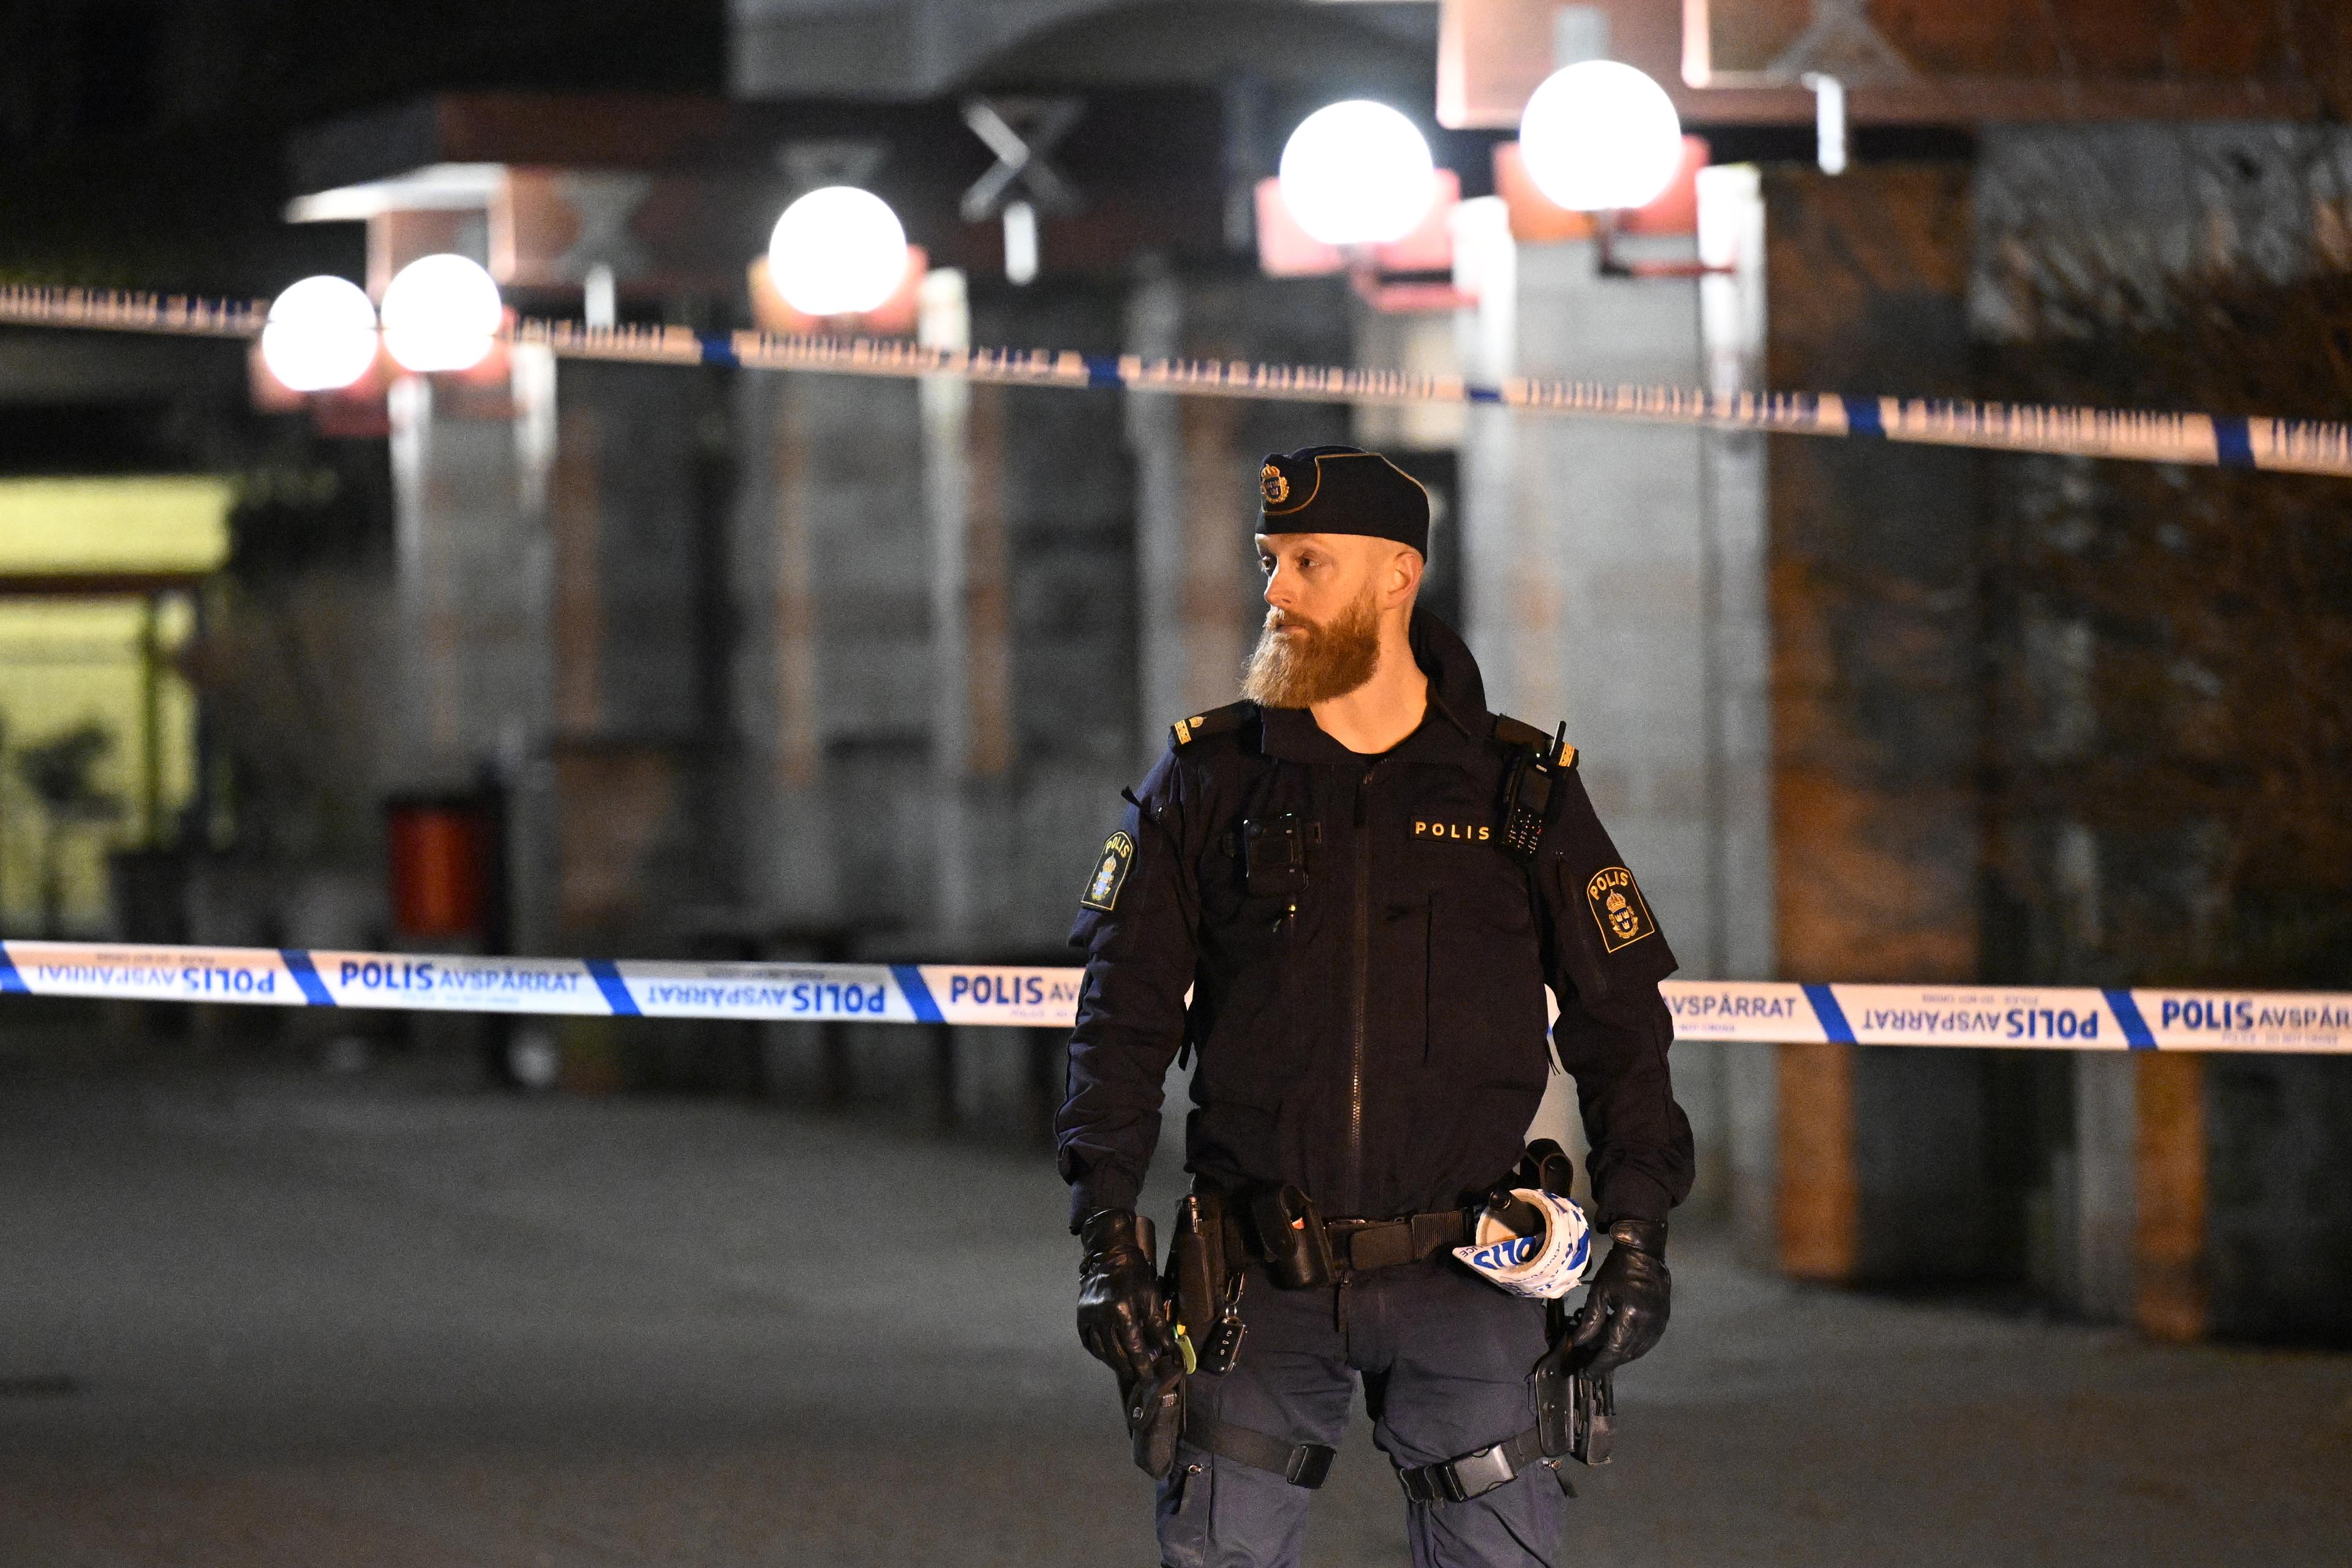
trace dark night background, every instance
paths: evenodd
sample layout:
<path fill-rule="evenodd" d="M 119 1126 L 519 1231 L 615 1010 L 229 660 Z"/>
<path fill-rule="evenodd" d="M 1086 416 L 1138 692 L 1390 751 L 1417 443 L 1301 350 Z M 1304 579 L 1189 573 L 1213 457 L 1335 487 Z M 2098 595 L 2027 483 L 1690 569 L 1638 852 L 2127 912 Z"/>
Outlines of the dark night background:
<path fill-rule="evenodd" d="M 1345 439 L 1390 450 L 1438 496 L 1430 601 L 1461 622 L 1501 709 L 1570 730 L 1590 790 L 1693 979 L 2346 991 L 2352 978 L 2352 487 L 2345 479 L 1542 418 L 509 357 L 304 400 L 273 392 L 241 343 L 0 325 L 0 926 L 16 938 L 751 961 L 1055 964 L 1093 846 L 1179 715 L 1226 700 L 1263 606 L 1244 542 L 1260 453 Z M 512 0 L 351 5 L 268 0 L 21 0 L 0 10 L 0 280 L 263 298 L 315 271 L 367 284 L 443 249 L 481 260 L 525 314 L 583 316 L 588 262 L 616 268 L 616 319 L 724 332 L 756 319 L 746 270 L 784 201 L 845 168 L 893 203 L 930 268 L 918 307 L 863 327 L 949 342 L 1296 363 L 2347 418 L 2352 397 L 2352 8 L 2123 0 L 1604 0 L 1561 28 L 1550 0 Z M 1146 1562 L 1150 1497 L 1129 1465 L 1109 1384 L 1069 1332 L 1073 1252 L 1045 1132 L 1063 1089 L 1065 1030 L 241 1008 L 0 996 L 0 1564 Z M 1568 1552 L 1611 1563 L 2336 1564 L 2352 1559 L 2352 1061 L 2255 1051 L 2000 1051 L 1683 1040 L 1673 1057 L 1702 1173 L 1675 1226 L 1675 1331 L 1623 1383 L 1620 1461 L 1580 1479 Z M 1675 87 L 1718 206 L 1761 235 L 1708 281 L 1604 276 L 1589 233 L 1495 198 L 1527 76 L 1600 17 L 1615 54 Z M 1481 295 L 1402 308 L 1382 288 L 1450 274 L 1268 276 L 1255 201 L 1298 118 L 1350 94 L 1404 108 L 1470 200 L 1450 257 L 1509 264 Z M 965 113 L 1038 97 L 1077 105 L 1034 280 L 1012 278 L 1002 216 L 958 210 L 992 158 Z M 203 568 L 46 562 L 43 512 L 77 486 L 144 518 L 194 495 L 226 533 Z M 1309 1564 L 1403 1561 L 1396 1483 L 1359 1422 L 1317 1507 Z M 415 915 L 404 812 L 455 826 L 456 916 Z M 1810 68 L 1853 85 L 1851 167 L 1818 169 Z M 1622 254 L 1687 269 L 1698 241 L 1685 205 L 1635 216 Z M 497 193 L 431 207 L 403 179 L 465 163 Z M 331 189 L 377 201 L 363 221 L 289 222 L 289 202 Z M 633 243 L 572 255 L 598 199 L 622 202 Z M 1183 1142 L 1174 1101 L 1147 1203 L 1167 1213 Z M 1575 1086 L 1557 1079 L 1538 1125 L 1570 1137 Z M 1440 41 L 1496 26 L 1454 80 Z"/>

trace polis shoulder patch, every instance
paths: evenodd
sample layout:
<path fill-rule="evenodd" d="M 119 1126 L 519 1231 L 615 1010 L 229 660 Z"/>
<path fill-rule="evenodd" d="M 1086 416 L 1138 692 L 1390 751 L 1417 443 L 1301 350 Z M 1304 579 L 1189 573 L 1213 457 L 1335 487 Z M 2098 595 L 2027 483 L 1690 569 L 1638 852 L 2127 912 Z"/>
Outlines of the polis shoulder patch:
<path fill-rule="evenodd" d="M 1117 898 L 1133 862 L 1135 847 L 1132 839 L 1123 830 L 1113 833 L 1107 841 L 1097 864 L 1080 900 L 1082 906 L 1107 912 L 1114 910 Z"/>
<path fill-rule="evenodd" d="M 1630 870 L 1621 865 L 1603 868 L 1590 878 L 1586 889 L 1589 906 L 1599 928 L 1605 951 L 1612 953 L 1655 933 L 1654 921 Z"/>

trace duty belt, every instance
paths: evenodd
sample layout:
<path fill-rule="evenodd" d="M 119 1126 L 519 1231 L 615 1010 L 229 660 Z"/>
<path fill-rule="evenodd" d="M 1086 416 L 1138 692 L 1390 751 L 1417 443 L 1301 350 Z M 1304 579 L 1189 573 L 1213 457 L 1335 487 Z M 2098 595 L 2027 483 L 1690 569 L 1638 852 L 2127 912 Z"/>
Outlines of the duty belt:
<path fill-rule="evenodd" d="M 1328 1221 L 1324 1225 L 1335 1263 L 1346 1273 L 1362 1273 L 1420 1260 L 1473 1242 L 1478 1210 L 1455 1209 L 1419 1214 L 1385 1221 L 1345 1219 Z"/>

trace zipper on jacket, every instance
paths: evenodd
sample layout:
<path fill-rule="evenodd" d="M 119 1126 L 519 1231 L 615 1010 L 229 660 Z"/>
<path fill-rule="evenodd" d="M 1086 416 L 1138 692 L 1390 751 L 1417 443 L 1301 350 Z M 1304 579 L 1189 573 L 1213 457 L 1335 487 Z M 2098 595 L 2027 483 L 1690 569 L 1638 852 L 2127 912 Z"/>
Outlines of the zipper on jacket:
<path fill-rule="evenodd" d="M 1355 834 L 1354 965 L 1352 1000 L 1352 1042 L 1348 1167 L 1348 1188 L 1356 1215 L 1363 1213 L 1362 1144 L 1368 1016 L 1370 842 L 1369 831 L 1369 790 L 1378 765 L 1374 763 L 1360 774 L 1356 788 L 1353 816 Z"/>

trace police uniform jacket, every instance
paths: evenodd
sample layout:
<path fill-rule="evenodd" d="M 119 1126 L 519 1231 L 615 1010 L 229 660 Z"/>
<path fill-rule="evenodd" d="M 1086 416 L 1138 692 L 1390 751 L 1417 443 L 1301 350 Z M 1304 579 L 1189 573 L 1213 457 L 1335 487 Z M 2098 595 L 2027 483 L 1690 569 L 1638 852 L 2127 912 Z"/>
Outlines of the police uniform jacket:
<path fill-rule="evenodd" d="M 1512 1170 L 1547 1082 L 1545 987 L 1560 1007 L 1550 1037 L 1580 1097 L 1599 1218 L 1664 1218 L 1692 1181 L 1692 1137 L 1669 1085 L 1670 1021 L 1657 987 L 1675 961 L 1572 769 L 1558 775 L 1535 859 L 1525 864 L 1504 847 L 1507 777 L 1526 748 L 1498 738 L 1474 657 L 1450 628 L 1417 611 L 1411 642 L 1430 683 L 1428 714 L 1409 738 L 1378 758 L 1348 752 L 1302 711 L 1237 705 L 1177 726 L 1175 742 L 1147 775 L 1090 878 L 1071 940 L 1088 954 L 1057 1131 L 1059 1169 L 1073 1187 L 1073 1226 L 1097 1208 L 1133 1207 L 1159 1132 L 1163 1076 L 1182 1046 L 1196 1050 L 1186 1167 L 1221 1189 L 1295 1182 L 1331 1217 L 1384 1218 L 1473 1204 Z"/>

